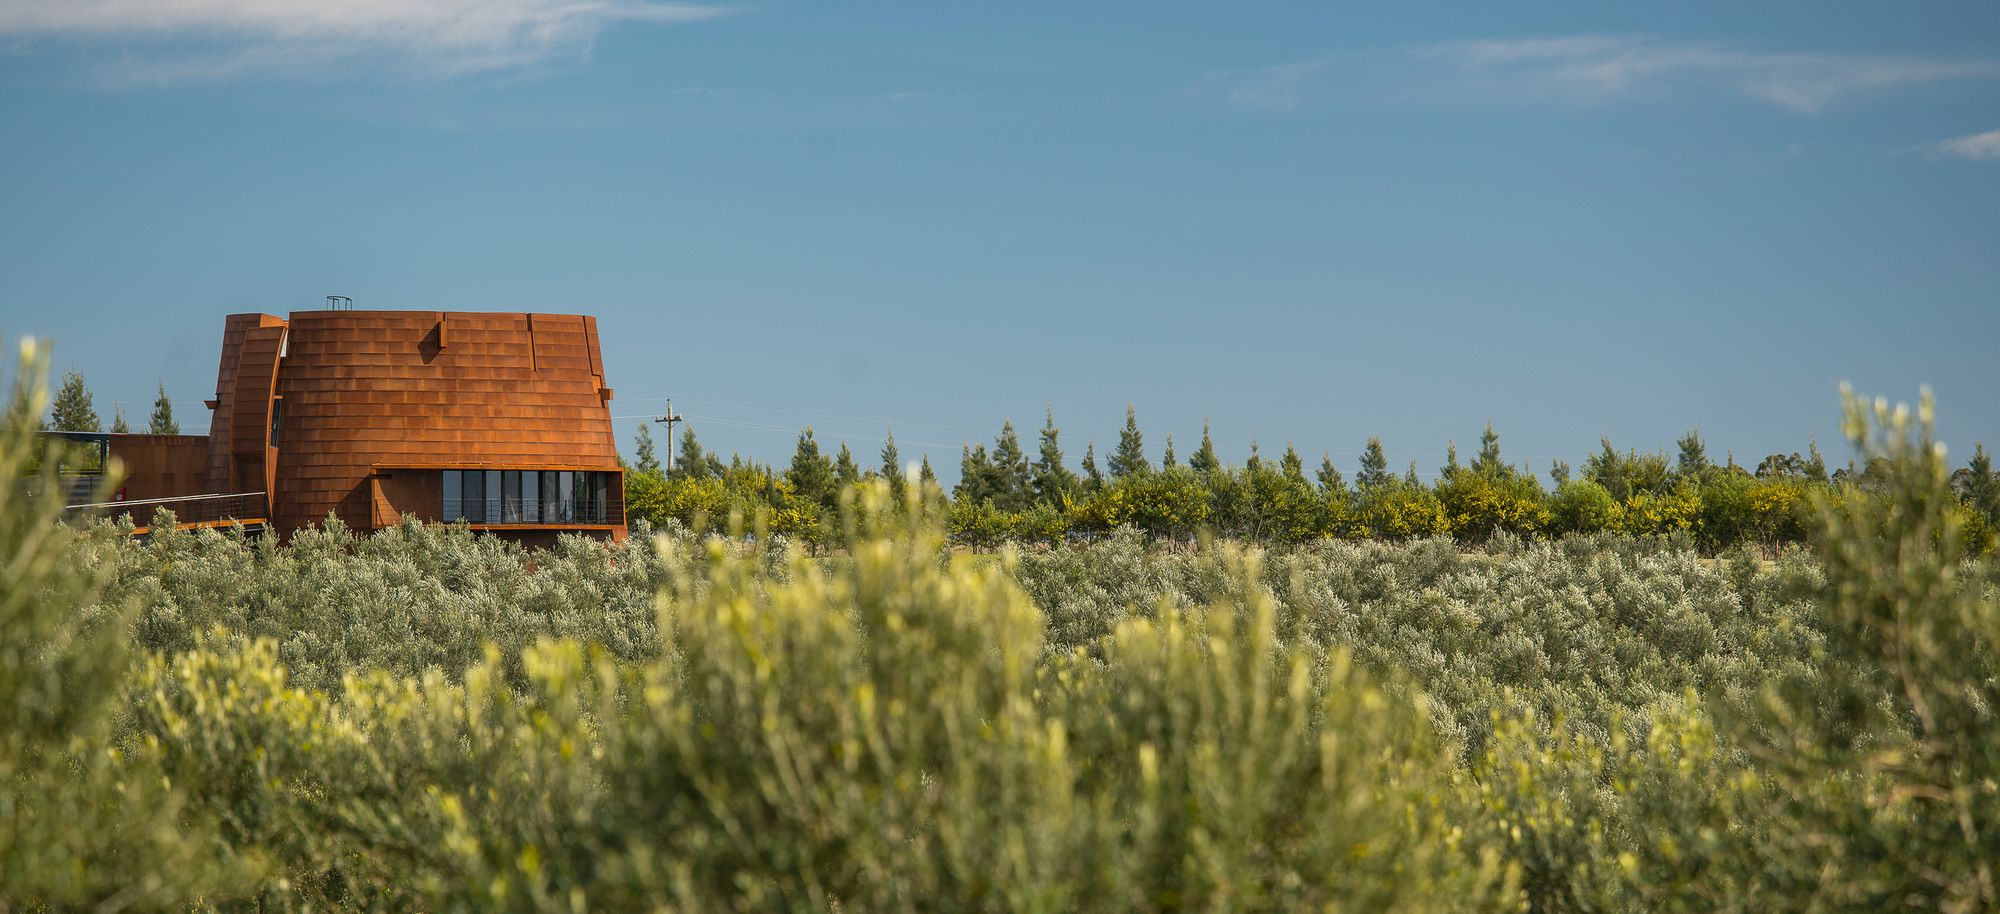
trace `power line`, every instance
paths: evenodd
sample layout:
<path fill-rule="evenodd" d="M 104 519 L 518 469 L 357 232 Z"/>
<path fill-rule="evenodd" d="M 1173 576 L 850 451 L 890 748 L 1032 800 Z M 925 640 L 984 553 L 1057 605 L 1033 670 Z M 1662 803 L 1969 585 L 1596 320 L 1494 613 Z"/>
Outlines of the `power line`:
<path fill-rule="evenodd" d="M 987 430 L 978 428 L 920 421 L 896 420 L 838 414 L 814 413 L 798 410 L 756 406 L 683 398 L 683 402 L 699 404 L 715 407 L 800 416 L 882 424 L 974 432 L 984 435 Z M 621 400 L 635 401 L 639 402 L 672 399 L 665 397 L 621 397 Z"/>
<path fill-rule="evenodd" d="M 809 419 L 827 419 L 879 423 L 884 425 L 961 431 L 977 433 L 982 441 L 986 435 L 994 433 L 992 429 L 917 421 L 884 419 L 712 401 L 685 399 L 681 401 L 725 408 L 803 417 Z M 696 418 L 747 428 L 790 432 L 795 433 L 798 429 L 790 426 L 774 425 L 735 418 L 684 414 L 689 418 Z M 1393 452 L 1384 450 L 1385 456 L 1400 460 L 1443 460 L 1450 456 L 1445 453 Z M 1508 454 L 1507 461 L 1543 461 L 1569 458 L 1558 456 Z M 1249 453 L 1250 445 L 1214 443 L 1216 450 L 1231 453 Z M 1324 451 L 1337 459 L 1358 459 L 1365 452 L 1358 450 L 1351 452 Z M 666 397 L 620 397 L 621 401 L 661 401 L 675 399 Z M 883 437 L 841 433 L 840 437 L 882 441 Z M 921 446 L 951 447 L 956 445 L 911 440 L 907 442 Z M 643 418 L 639 416 L 613 416 L 614 419 Z"/>
<path fill-rule="evenodd" d="M 795 435 L 802 430 L 796 427 L 768 424 L 730 418 L 683 413 L 681 418 L 691 421 L 697 420 L 744 429 Z M 823 430 L 815 427 L 815 436 L 831 439 L 848 439 L 877 442 L 886 442 L 886 436 L 843 432 L 836 430 Z M 953 444 L 898 438 L 898 445 L 906 444 L 921 447 L 948 449 L 958 447 L 964 443 Z M 652 415 L 638 415 L 612 416 L 613 420 L 650 419 Z"/>

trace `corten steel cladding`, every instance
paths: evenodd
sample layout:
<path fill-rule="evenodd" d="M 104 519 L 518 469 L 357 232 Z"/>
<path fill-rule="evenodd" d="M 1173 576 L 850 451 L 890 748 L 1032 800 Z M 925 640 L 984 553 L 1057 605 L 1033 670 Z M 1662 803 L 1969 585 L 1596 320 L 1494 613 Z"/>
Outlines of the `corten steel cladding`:
<path fill-rule="evenodd" d="M 594 524 L 516 526 L 587 529 L 623 538 L 622 486 L 595 319 L 576 315 L 415 311 L 297 311 L 287 320 L 257 313 L 227 318 L 209 444 L 207 487 L 216 492 L 269 491 L 271 524 L 283 535 L 332 515 L 360 530 L 395 524 L 407 513 L 430 521 L 440 519 L 440 472 L 445 469 L 564 469 L 608 472 L 614 509 Z M 535 540 L 533 529 L 508 531 Z"/>
<path fill-rule="evenodd" d="M 204 493 L 208 452 L 208 438 L 198 435 L 117 434 L 111 437 L 108 452 L 122 463 L 124 474 L 118 486 L 117 497 L 122 500 L 149 500 Z M 134 519 L 142 523 L 148 518 L 142 516 Z"/>

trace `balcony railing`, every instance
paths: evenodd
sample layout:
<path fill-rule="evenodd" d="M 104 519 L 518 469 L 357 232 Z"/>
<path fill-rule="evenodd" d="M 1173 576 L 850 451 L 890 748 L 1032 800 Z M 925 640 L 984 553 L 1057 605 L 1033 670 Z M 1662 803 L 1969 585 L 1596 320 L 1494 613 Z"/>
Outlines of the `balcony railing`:
<path fill-rule="evenodd" d="M 612 498 L 589 498 L 553 499 L 530 501 L 501 497 L 474 499 L 446 496 L 443 501 L 443 518 L 448 521 L 463 520 L 474 526 L 516 525 L 537 526 L 586 525 L 592 526 L 619 525 L 625 523 L 623 500 Z"/>
<path fill-rule="evenodd" d="M 173 513 L 178 526 L 218 525 L 233 521 L 260 523 L 267 521 L 266 493 L 260 492 L 214 494 L 72 505 L 65 509 L 65 517 L 74 520 L 107 517 L 129 516 L 134 526 L 147 527 L 159 509 L 164 508 Z"/>

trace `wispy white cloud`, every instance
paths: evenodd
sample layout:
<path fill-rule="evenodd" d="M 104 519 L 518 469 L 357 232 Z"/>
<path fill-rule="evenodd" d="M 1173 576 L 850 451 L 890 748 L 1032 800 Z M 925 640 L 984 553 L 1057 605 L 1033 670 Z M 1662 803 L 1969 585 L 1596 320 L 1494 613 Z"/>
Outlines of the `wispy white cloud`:
<path fill-rule="evenodd" d="M 1976 134 L 1944 140 L 1934 145 L 1934 151 L 1971 160 L 2000 160 L 2000 128 Z"/>
<path fill-rule="evenodd" d="M 638 0 L 52 0 L 0 0 L 0 37 L 137 41 L 139 48 L 124 50 L 111 75 L 130 82 L 173 82 L 315 72 L 340 63 L 365 61 L 412 73 L 444 77 L 527 66 L 556 57 L 585 54 L 602 29 L 619 22 L 675 23 L 708 19 L 724 14 L 728 8 L 697 3 Z"/>
<path fill-rule="evenodd" d="M 1309 84 L 1325 67 L 1327 62 L 1324 58 L 1245 70 L 1223 69 L 1210 71 L 1197 80 L 1194 91 L 1198 93 L 1219 92 L 1224 101 L 1231 106 L 1245 109 L 1284 112 L 1298 108 Z"/>
<path fill-rule="evenodd" d="M 1710 43 L 1677 42 L 1633 36 L 1582 35 L 1452 41 L 1419 47 L 1414 53 L 1420 59 L 1445 63 L 1478 76 L 1487 90 L 1512 91 L 1526 96 L 1594 100 L 1691 90 L 1719 91 L 1748 96 L 1800 112 L 1817 112 L 1852 96 L 1948 81 L 2000 77 L 2000 60 L 1822 53 L 1779 53 L 1746 51 Z"/>

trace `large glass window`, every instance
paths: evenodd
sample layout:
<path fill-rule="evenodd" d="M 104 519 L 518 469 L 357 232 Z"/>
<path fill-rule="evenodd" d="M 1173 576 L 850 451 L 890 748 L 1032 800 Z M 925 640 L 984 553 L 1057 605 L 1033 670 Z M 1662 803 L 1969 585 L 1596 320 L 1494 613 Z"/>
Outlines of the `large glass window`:
<path fill-rule="evenodd" d="M 462 492 L 463 508 L 462 516 L 471 523 L 484 523 L 487 518 L 485 510 L 485 486 L 486 474 L 479 471 L 472 471 L 463 473 L 464 483 Z"/>
<path fill-rule="evenodd" d="M 445 522 L 463 520 L 472 523 L 484 523 L 489 516 L 486 509 L 487 472 L 447 470 L 442 472 L 442 514 Z"/>
<path fill-rule="evenodd" d="M 522 523 L 522 471 L 508 470 L 501 473 L 502 502 L 501 507 L 501 522 L 512 524 Z"/>
<path fill-rule="evenodd" d="M 589 495 L 584 509 L 586 522 L 593 523 L 604 523 L 607 515 L 607 503 L 609 487 L 609 474 L 596 472 L 582 473 L 589 486 Z"/>
<path fill-rule="evenodd" d="M 602 524 L 610 517 L 611 482 L 609 473 L 589 471 L 483 470 L 443 470 L 441 474 L 443 520 L 483 524 Z"/>
<path fill-rule="evenodd" d="M 562 474 L 555 471 L 543 471 L 539 473 L 541 479 L 542 523 L 561 523 L 560 497 L 558 479 Z"/>

